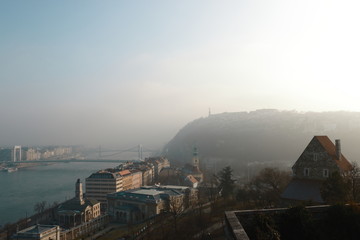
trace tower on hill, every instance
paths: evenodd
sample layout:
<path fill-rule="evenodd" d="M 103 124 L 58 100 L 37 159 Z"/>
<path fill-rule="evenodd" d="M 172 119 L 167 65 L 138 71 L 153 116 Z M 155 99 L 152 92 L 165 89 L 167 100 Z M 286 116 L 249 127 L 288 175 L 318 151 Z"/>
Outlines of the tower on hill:
<path fill-rule="evenodd" d="M 198 168 L 199 170 L 200 168 L 200 163 L 198 155 L 198 152 L 196 147 L 194 147 L 193 152 L 193 156 L 192 160 L 193 166 Z"/>

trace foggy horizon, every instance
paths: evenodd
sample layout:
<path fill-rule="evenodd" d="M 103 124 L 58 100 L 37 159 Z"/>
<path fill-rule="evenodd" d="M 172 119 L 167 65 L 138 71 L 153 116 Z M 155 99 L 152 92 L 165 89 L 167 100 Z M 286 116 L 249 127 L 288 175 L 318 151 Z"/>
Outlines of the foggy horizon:
<path fill-rule="evenodd" d="M 133 2 L 115 1 L 63 1 L 59 2 L 39 1 L 4 1 L 0 3 L 0 29 L 2 33 L 0 40 L 0 110 L 0 145 L 40 145 L 131 146 L 139 144 L 161 149 L 185 124 L 201 117 L 206 117 L 210 107 L 212 113 L 254 111 L 258 109 L 271 109 L 321 112 L 326 111 L 360 111 L 360 96 L 357 89 L 359 77 L 360 34 L 356 30 L 360 17 L 358 13 L 360 4 L 354 1 L 277 1 L 186 1 L 178 2 L 158 1 L 154 2 L 142 1 Z"/>

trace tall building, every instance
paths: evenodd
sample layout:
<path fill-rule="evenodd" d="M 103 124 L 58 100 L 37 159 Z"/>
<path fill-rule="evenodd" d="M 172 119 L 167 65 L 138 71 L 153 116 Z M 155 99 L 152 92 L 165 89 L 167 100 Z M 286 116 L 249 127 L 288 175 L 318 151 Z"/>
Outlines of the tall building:
<path fill-rule="evenodd" d="M 26 160 L 32 161 L 35 160 L 39 160 L 41 155 L 37 150 L 33 148 L 29 148 L 26 152 Z"/>
<path fill-rule="evenodd" d="M 123 190 L 123 179 L 121 175 L 117 172 L 112 172 L 101 170 L 97 172 L 90 175 L 86 180 L 86 198 L 95 199 L 101 203 L 101 211 L 105 211 L 107 206 L 107 202 L 106 197 L 108 193 L 118 192 Z"/>

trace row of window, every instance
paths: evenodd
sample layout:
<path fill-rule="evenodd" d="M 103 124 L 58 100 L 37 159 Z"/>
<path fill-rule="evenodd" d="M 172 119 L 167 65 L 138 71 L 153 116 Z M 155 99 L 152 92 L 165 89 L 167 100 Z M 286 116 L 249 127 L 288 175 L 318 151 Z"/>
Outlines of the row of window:
<path fill-rule="evenodd" d="M 123 186 L 119 185 L 121 186 L 90 186 L 86 187 L 86 191 L 93 190 L 104 190 L 108 189 L 111 190 L 109 189 L 119 190 L 123 189 Z"/>
<path fill-rule="evenodd" d="M 94 182 L 86 182 L 86 186 L 96 185 L 103 186 L 111 186 L 120 185 L 123 183 L 121 182 L 101 182 L 98 181 Z"/>
<path fill-rule="evenodd" d="M 329 177 L 329 170 L 327 169 L 323 169 L 322 173 L 324 178 L 325 176 L 326 178 Z M 304 168 L 304 176 L 310 176 L 310 169 L 308 168 Z"/>

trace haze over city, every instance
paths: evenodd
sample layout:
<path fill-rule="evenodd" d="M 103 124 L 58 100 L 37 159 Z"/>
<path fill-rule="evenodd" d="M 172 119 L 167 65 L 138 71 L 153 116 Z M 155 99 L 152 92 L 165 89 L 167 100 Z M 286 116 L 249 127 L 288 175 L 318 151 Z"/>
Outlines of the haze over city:
<path fill-rule="evenodd" d="M 190 121 L 207 115 L 209 107 L 213 113 L 247 111 L 264 108 L 304 111 L 335 111 L 339 110 L 360 111 L 360 96 L 357 89 L 359 76 L 360 34 L 357 30 L 359 19 L 359 2 L 353 1 L 207 1 L 1 1 L 0 6 L 0 84 L 0 130 L 1 134 L 0 145 L 20 145 L 76 144 L 130 146 L 140 143 L 158 147 L 170 140 L 180 128 Z"/>

